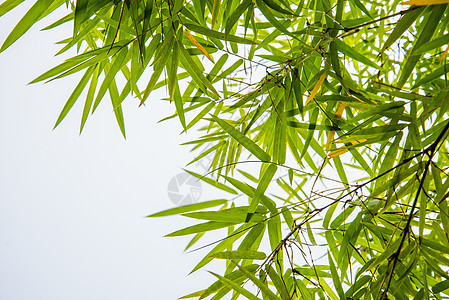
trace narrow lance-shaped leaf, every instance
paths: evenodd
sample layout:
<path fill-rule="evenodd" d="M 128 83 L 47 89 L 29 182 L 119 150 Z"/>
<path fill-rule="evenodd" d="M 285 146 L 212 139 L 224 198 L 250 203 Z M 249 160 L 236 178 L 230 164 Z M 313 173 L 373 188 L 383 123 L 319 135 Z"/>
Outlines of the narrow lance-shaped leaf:
<path fill-rule="evenodd" d="M 124 138 L 126 139 L 125 129 L 125 125 L 123 113 L 121 105 L 120 96 L 118 92 L 117 85 L 115 81 L 115 79 L 114 78 L 108 88 L 109 93 L 111 100 L 113 109 L 116 119 L 117 123 Z"/>
<path fill-rule="evenodd" d="M 84 106 L 82 118 L 80 128 L 80 133 L 81 133 L 83 129 L 89 115 L 93 102 L 94 96 L 98 81 L 99 74 L 101 73 L 101 69 L 100 69 L 103 64 L 98 64 L 95 68 L 89 88 L 86 98 L 86 101 Z"/>
<path fill-rule="evenodd" d="M 227 132 L 230 135 L 238 142 L 255 156 L 262 161 L 267 162 L 271 160 L 271 157 L 264 151 L 255 143 L 250 139 L 243 134 L 225 121 L 213 115 L 211 115 L 214 121 L 219 124 L 221 128 Z"/>
<path fill-rule="evenodd" d="M 81 24 L 81 23 L 84 19 L 84 15 L 86 14 L 86 10 L 88 5 L 89 0 L 77 0 L 76 2 L 74 16 L 74 29 L 73 34 L 75 37 L 78 32 Z"/>
<path fill-rule="evenodd" d="M 444 13 L 447 4 L 442 5 L 438 5 L 434 6 L 432 11 L 428 18 L 426 23 L 423 29 L 414 45 L 413 49 L 411 51 L 413 54 L 413 50 L 420 47 L 431 39 Z M 411 54 L 406 60 L 405 64 L 403 65 L 401 75 L 398 81 L 397 87 L 401 87 L 405 84 L 412 72 L 420 58 L 421 54 L 415 55 Z"/>
<path fill-rule="evenodd" d="M 167 56 L 169 49 L 171 49 L 174 42 L 174 34 L 168 36 L 166 35 L 163 43 L 158 50 L 153 62 L 153 72 L 143 94 L 142 99 L 140 105 L 144 103 L 154 88 L 161 74 L 166 62 Z"/>
<path fill-rule="evenodd" d="M 90 67 L 86 72 L 72 93 L 61 112 L 54 126 L 55 129 L 66 116 L 73 106 L 87 84 L 93 73 L 94 69 L 93 67 Z"/>
<path fill-rule="evenodd" d="M 245 297 L 250 300 L 260 300 L 260 298 L 259 298 L 248 291 L 246 290 L 238 284 L 231 280 L 225 277 L 223 277 L 219 275 L 212 272 L 209 272 L 212 274 L 225 284 L 227 286 L 233 289 L 237 292 Z"/>
<path fill-rule="evenodd" d="M 265 171 L 259 183 L 253 198 L 252 197 L 248 211 L 247 222 L 249 221 L 252 215 L 255 211 L 257 207 L 260 202 L 262 197 L 271 181 L 272 181 L 273 177 L 277 170 L 277 166 L 274 164 L 270 164 L 266 170 Z"/>
<path fill-rule="evenodd" d="M 26 0 L 5 0 L 0 6 L 0 17 L 7 13 Z"/>
<path fill-rule="evenodd" d="M 159 212 L 146 216 L 149 217 L 161 217 L 166 216 L 175 215 L 188 212 L 200 210 L 225 204 L 229 201 L 224 199 L 220 199 L 218 200 L 213 200 L 196 203 L 172 208 Z"/>
<path fill-rule="evenodd" d="M 258 260 L 262 260 L 266 259 L 266 257 L 265 253 L 261 252 L 253 251 L 247 251 L 237 250 L 235 251 L 228 251 L 215 253 L 211 255 L 211 257 L 219 259 L 243 259 Z"/>
<path fill-rule="evenodd" d="M 205 49 L 191 34 L 187 29 L 186 31 L 185 31 L 188 38 L 195 46 L 198 49 L 212 62 L 214 62 L 213 58 L 212 57 Z"/>
<path fill-rule="evenodd" d="M 409 9 L 399 21 L 396 25 L 393 31 L 388 36 L 387 40 L 382 48 L 381 52 L 385 51 L 388 48 L 398 39 L 402 36 L 402 35 L 416 20 L 424 10 L 426 8 L 422 7 L 414 7 Z"/>
<path fill-rule="evenodd" d="M 228 186 L 223 184 L 218 181 L 205 176 L 203 176 L 194 172 L 186 170 L 185 171 L 193 176 L 194 176 L 200 180 L 201 180 L 215 187 L 230 193 L 233 194 L 237 194 L 237 192 L 235 190 Z"/>
<path fill-rule="evenodd" d="M 112 83 L 113 82 L 116 75 L 120 70 L 126 62 L 125 60 L 128 54 L 127 49 L 123 48 L 118 54 L 113 61 L 108 71 L 106 71 L 106 75 L 100 87 L 98 92 L 93 106 L 92 113 L 95 111 L 106 92 L 109 88 Z"/>
<path fill-rule="evenodd" d="M 244 12 L 246 10 L 253 4 L 253 0 L 243 0 L 236 8 L 228 18 L 226 23 L 225 30 L 225 37 L 228 36 L 236 22 L 238 21 L 240 17 Z"/>
<path fill-rule="evenodd" d="M 227 34 L 227 35 L 223 33 L 204 27 L 191 23 L 185 23 L 184 25 L 190 30 L 204 35 L 209 37 L 236 43 L 243 44 L 256 44 L 256 42 L 251 40 L 233 35 Z"/>
<path fill-rule="evenodd" d="M 267 285 L 250 272 L 244 267 L 239 265 L 233 261 L 232 261 L 239 269 L 239 270 L 249 278 L 261 291 L 263 295 L 267 297 L 267 299 L 274 300 L 279 300 L 279 298 L 271 291 Z"/>
<path fill-rule="evenodd" d="M 35 3 L 25 15 L 17 24 L 12 31 L 8 36 L 0 49 L 0 53 L 4 51 L 16 41 L 37 22 L 40 18 L 53 3 L 56 0 L 40 0 Z"/>
<path fill-rule="evenodd" d="M 166 237 L 182 236 L 185 235 L 193 234 L 210 231 L 225 228 L 236 224 L 237 223 L 229 222 L 221 222 L 209 221 L 211 222 L 202 223 L 190 226 L 176 231 L 166 235 Z"/>
<path fill-rule="evenodd" d="M 203 85 L 209 89 L 211 91 L 219 98 L 219 94 L 210 82 L 203 74 L 199 68 L 190 56 L 190 55 L 184 47 L 183 45 L 179 44 L 179 48 L 181 52 L 182 56 L 181 57 L 181 61 L 183 66 L 192 78 L 196 81 L 198 85 L 199 85 L 201 89 Z M 207 92 L 205 89 L 203 92 Z"/>
<path fill-rule="evenodd" d="M 352 47 L 346 44 L 342 41 L 338 39 L 337 38 L 334 42 L 337 44 L 338 48 L 339 51 L 352 58 L 366 65 L 377 69 L 381 69 L 380 67 L 371 60 L 359 53 Z"/>

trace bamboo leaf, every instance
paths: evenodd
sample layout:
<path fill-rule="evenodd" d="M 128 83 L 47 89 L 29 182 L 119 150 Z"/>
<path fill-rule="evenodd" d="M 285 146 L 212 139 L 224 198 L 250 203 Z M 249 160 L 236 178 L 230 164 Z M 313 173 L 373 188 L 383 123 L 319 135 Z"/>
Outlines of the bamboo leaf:
<path fill-rule="evenodd" d="M 404 5 L 408 5 L 423 6 L 432 5 L 449 3 L 449 0 L 409 0 L 402 3 Z"/>
<path fill-rule="evenodd" d="M 211 255 L 211 257 L 219 259 L 228 259 L 226 260 L 235 259 L 241 259 L 258 260 L 262 260 L 266 259 L 266 254 L 262 252 L 252 251 L 245 251 L 237 250 L 235 251 L 228 251 L 215 253 Z"/>
<path fill-rule="evenodd" d="M 229 222 L 221 222 L 209 221 L 211 222 L 202 223 L 194 225 L 178 230 L 166 235 L 166 237 L 171 237 L 180 236 L 199 233 L 215 230 L 225 228 L 236 224 L 237 223 Z"/>
<path fill-rule="evenodd" d="M 242 209 L 242 206 L 237 208 L 233 208 L 224 210 L 216 211 L 207 211 L 187 213 L 183 214 L 183 216 L 194 218 L 202 220 L 206 220 L 226 222 L 230 222 L 241 223 L 245 222 L 246 215 L 246 211 Z M 266 218 L 259 214 L 254 214 L 250 221 L 253 222 L 263 222 Z"/>
<path fill-rule="evenodd" d="M 241 266 L 235 263 L 234 263 L 239 269 L 242 273 L 246 275 L 262 292 L 263 295 L 267 297 L 267 299 L 274 300 L 279 300 L 279 298 L 270 290 L 266 284 L 259 279 L 252 273 L 246 269 L 246 267 Z"/>
<path fill-rule="evenodd" d="M 202 73 L 196 64 L 192 59 L 189 54 L 186 50 L 183 45 L 179 44 L 179 48 L 181 51 L 182 56 L 181 57 L 181 61 L 183 66 L 192 78 L 198 83 L 200 87 L 200 89 L 203 84 L 210 90 L 218 97 L 220 96 L 216 90 L 210 82 Z M 205 89 L 203 92 L 207 93 L 206 92 Z"/>
<path fill-rule="evenodd" d="M 15 42 L 38 21 L 47 10 L 51 6 L 55 0 L 40 0 L 35 3 L 28 11 L 24 16 L 17 24 L 8 36 L 2 45 L 0 49 L 0 53 L 7 49 L 9 47 Z M 8 5 L 10 9 L 19 3 L 9 2 Z M 6 9 L 6 3 L 3 9 Z"/>
<path fill-rule="evenodd" d="M 423 29 L 414 45 L 413 49 L 411 51 L 413 54 L 413 50 L 419 48 L 430 40 L 434 34 L 447 5 L 446 4 L 442 5 L 438 5 L 434 6 L 431 13 L 428 18 L 426 23 Z M 408 79 L 420 58 L 420 54 L 416 55 L 410 55 L 405 62 L 404 66 L 403 64 L 401 75 L 398 81 L 398 87 L 402 87 Z"/>
<path fill-rule="evenodd" d="M 264 151 L 254 142 L 239 131 L 225 121 L 213 115 L 211 115 L 214 121 L 225 131 L 238 142 L 260 160 L 266 162 L 270 161 L 271 157 Z"/>
<path fill-rule="evenodd" d="M 221 276 L 212 272 L 209 273 L 213 274 L 216 277 L 227 286 L 232 289 L 234 289 L 234 290 L 248 299 L 253 300 L 260 300 L 260 299 L 246 290 L 238 284 L 231 280 Z"/>
<path fill-rule="evenodd" d="M 337 40 L 333 41 L 337 44 L 338 48 L 338 52 L 339 51 L 348 56 L 366 65 L 377 69 L 381 69 L 381 67 L 380 67 L 371 60 L 359 53 L 352 47 L 346 44 L 342 41 L 337 39 Z"/>
<path fill-rule="evenodd" d="M 198 41 L 192 36 L 188 30 L 185 31 L 188 38 L 195 46 L 197 48 L 212 62 L 214 63 L 214 61 L 212 57 Z"/>
<path fill-rule="evenodd" d="M 118 54 L 116 58 L 113 61 L 111 66 L 107 72 L 105 77 L 100 87 L 98 92 L 93 106 L 92 113 L 95 111 L 106 92 L 110 87 L 116 75 L 120 70 L 126 62 L 126 58 L 128 53 L 126 49 L 122 49 Z"/>
<path fill-rule="evenodd" d="M 172 208 L 159 212 L 146 216 L 149 217 L 160 217 L 180 214 L 204 209 L 217 206 L 222 205 L 228 202 L 228 200 L 220 199 L 218 200 L 213 200 L 196 203 Z"/>
<path fill-rule="evenodd" d="M 277 166 L 274 164 L 270 164 L 266 170 L 265 171 L 258 185 L 253 198 L 251 200 L 250 205 L 248 209 L 248 215 L 246 221 L 247 223 L 252 217 L 252 216 L 261 200 L 262 196 L 264 195 L 267 188 L 271 181 L 272 181 L 273 177 L 277 170 Z"/>
<path fill-rule="evenodd" d="M 236 43 L 243 44 L 256 44 L 256 42 L 251 40 L 233 35 L 227 34 L 227 35 L 223 33 L 204 27 L 191 23 L 185 23 L 184 25 L 190 30 L 204 35 L 211 38 L 216 38 L 218 39 Z"/>
<path fill-rule="evenodd" d="M 26 0 L 5 0 L 0 6 L 0 17 L 12 10 L 17 6 Z"/>
<path fill-rule="evenodd" d="M 209 296 L 213 293 L 220 290 L 224 285 L 220 280 L 219 280 L 215 282 L 205 290 L 204 291 L 201 295 L 200 299 L 203 299 Z M 236 270 L 232 272 L 224 275 L 224 277 L 238 284 L 240 284 L 244 281 L 244 276 L 240 270 Z M 255 264 L 253 264 L 246 267 L 249 271 L 254 273 L 258 268 L 259 266 Z"/>
<path fill-rule="evenodd" d="M 55 129 L 66 116 L 73 106 L 87 84 L 91 77 L 93 73 L 94 69 L 93 67 L 90 67 L 83 76 L 78 84 L 70 96 L 68 100 L 62 110 L 54 126 Z"/>
<path fill-rule="evenodd" d="M 324 72 L 320 77 L 318 81 L 310 94 L 307 99 L 306 104 L 307 105 L 315 96 L 320 89 L 323 83 L 326 78 L 326 72 Z"/>
<path fill-rule="evenodd" d="M 383 52 L 392 45 L 395 41 L 399 39 L 403 34 L 416 20 L 421 14 L 424 10 L 424 7 L 415 8 L 417 7 L 413 8 L 410 8 L 402 17 L 396 25 L 392 33 L 388 35 L 387 41 L 385 42 L 383 47 L 382 48 L 381 52 Z"/>
<path fill-rule="evenodd" d="M 198 179 L 203 181 L 215 187 L 232 194 L 237 194 L 237 192 L 233 189 L 223 184 L 218 181 L 205 176 L 203 176 L 194 172 L 186 170 L 183 171 L 185 171 L 193 176 L 197 177 Z"/>
<path fill-rule="evenodd" d="M 240 17 L 244 12 L 246 10 L 253 4 L 253 0 L 243 0 L 236 8 L 228 18 L 225 27 L 225 36 L 228 36 L 236 22 L 238 21 Z"/>

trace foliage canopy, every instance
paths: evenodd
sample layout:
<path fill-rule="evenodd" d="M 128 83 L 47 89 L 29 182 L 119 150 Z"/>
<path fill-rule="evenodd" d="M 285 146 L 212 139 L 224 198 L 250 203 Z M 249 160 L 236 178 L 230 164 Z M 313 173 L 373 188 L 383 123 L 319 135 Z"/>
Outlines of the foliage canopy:
<path fill-rule="evenodd" d="M 149 101 L 152 90 L 166 88 L 169 100 L 176 108 L 176 114 L 166 118 L 178 118 L 185 131 L 198 130 L 203 136 L 188 143 L 195 149 L 203 149 L 194 160 L 210 157 L 210 174 L 190 174 L 230 194 L 229 199 L 214 199 L 157 213 L 153 217 L 179 214 L 196 220 L 195 225 L 167 234 L 171 236 L 194 235 L 187 249 L 197 245 L 206 232 L 225 229 L 223 239 L 203 247 L 209 249 L 193 271 L 204 267 L 213 260 L 225 260 L 225 268 L 211 286 L 183 298 L 220 299 L 230 294 L 232 298 L 265 299 L 440 299 L 449 297 L 449 185 L 448 168 L 449 92 L 448 88 L 449 12 L 446 1 L 411 1 L 309 0 L 98 0 L 39 0 L 32 6 L 3 43 L 0 51 L 5 51 L 33 25 L 57 9 L 67 10 L 66 16 L 44 28 L 51 29 L 67 22 L 73 23 L 73 33 L 62 43 L 61 53 L 74 48 L 77 54 L 35 79 L 32 83 L 57 79 L 79 72 L 84 74 L 64 106 L 55 126 L 61 122 L 82 94 L 84 101 L 80 130 L 108 93 L 120 129 L 125 136 L 125 125 L 121 103 L 131 95 L 141 104 Z M 0 17 L 18 5 L 24 0 L 7 0 L 0 5 Z M 244 167 L 250 164 L 258 171 L 251 173 Z"/>

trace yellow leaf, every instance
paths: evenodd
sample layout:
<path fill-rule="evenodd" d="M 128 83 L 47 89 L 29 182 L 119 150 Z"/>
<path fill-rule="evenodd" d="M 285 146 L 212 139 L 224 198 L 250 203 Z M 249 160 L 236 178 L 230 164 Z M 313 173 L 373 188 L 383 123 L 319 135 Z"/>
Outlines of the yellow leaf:
<path fill-rule="evenodd" d="M 335 114 L 335 118 L 336 120 L 340 120 L 341 117 L 345 107 L 345 104 L 341 103 L 340 103 L 338 108 Z M 328 135 L 326 148 L 329 150 L 335 135 L 335 131 L 331 130 Z"/>
<path fill-rule="evenodd" d="M 449 0 L 410 0 L 402 3 L 400 4 L 405 5 L 409 5 L 422 6 L 429 5 L 442 4 L 449 3 Z"/>
<path fill-rule="evenodd" d="M 341 148 L 331 151 L 328 155 L 329 158 L 335 157 L 345 153 L 349 151 L 350 150 L 346 147 L 341 147 Z M 357 144 L 361 143 L 367 140 L 368 139 L 361 139 L 357 140 L 351 141 L 349 142 L 354 145 Z"/>
<path fill-rule="evenodd" d="M 347 148 L 341 148 L 330 152 L 328 155 L 329 158 L 332 158 L 340 155 L 345 153 L 349 151 Z"/>
<path fill-rule="evenodd" d="M 217 16 L 219 12 L 219 9 L 221 5 L 220 0 L 214 0 L 213 8 L 212 12 L 211 29 L 214 29 L 214 26 L 216 22 Z"/>
<path fill-rule="evenodd" d="M 325 79 L 327 74 L 325 73 L 323 73 L 319 79 L 317 83 L 307 99 L 306 104 L 308 104 L 315 96 L 321 87 Z"/>
<path fill-rule="evenodd" d="M 198 41 L 192 36 L 188 30 L 184 31 L 186 32 L 187 36 L 189 39 L 195 46 L 198 49 L 210 60 L 213 62 L 214 62 L 213 58 L 210 55 Z"/>
<path fill-rule="evenodd" d="M 439 63 L 445 58 L 449 51 L 449 44 L 448 44 L 446 49 L 440 58 L 438 62 Z"/>

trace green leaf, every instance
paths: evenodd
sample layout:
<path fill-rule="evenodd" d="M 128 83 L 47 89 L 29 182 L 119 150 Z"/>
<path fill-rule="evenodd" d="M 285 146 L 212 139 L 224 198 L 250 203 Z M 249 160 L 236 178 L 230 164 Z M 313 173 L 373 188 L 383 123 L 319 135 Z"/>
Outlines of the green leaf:
<path fill-rule="evenodd" d="M 0 17 L 12 10 L 17 6 L 26 0 L 5 0 L 0 6 Z"/>
<path fill-rule="evenodd" d="M 219 280 L 215 282 L 205 290 L 204 291 L 201 295 L 200 299 L 203 299 L 207 297 L 213 293 L 219 291 L 225 285 Z M 240 270 L 236 270 L 232 272 L 224 275 L 224 277 L 240 285 L 243 280 L 244 280 L 244 276 Z M 251 272 L 255 273 L 254 272 L 258 269 L 259 265 L 255 264 L 250 265 L 246 268 Z"/>
<path fill-rule="evenodd" d="M 267 297 L 267 299 L 274 300 L 279 300 L 279 299 L 269 288 L 266 284 L 259 279 L 252 273 L 244 267 L 234 263 L 244 275 L 248 278 L 261 290 L 262 294 L 263 295 Z"/>
<path fill-rule="evenodd" d="M 199 219 L 226 222 L 230 222 L 241 223 L 245 222 L 246 215 L 246 211 L 241 206 L 236 208 L 232 208 L 224 210 L 216 211 L 211 211 L 195 212 L 183 214 L 183 216 Z M 250 221 L 253 222 L 263 222 L 266 218 L 258 214 L 254 214 Z"/>
<path fill-rule="evenodd" d="M 295 14 L 289 10 L 287 10 L 283 8 L 274 1 L 272 0 L 262 0 L 264 3 L 272 9 L 282 14 L 293 15 Z"/>
<path fill-rule="evenodd" d="M 252 5 L 253 5 L 253 0 L 243 0 L 235 9 L 232 13 L 228 18 L 225 27 L 225 37 L 228 36 L 236 22 L 238 21 L 240 17 L 244 12 L 246 10 Z"/>
<path fill-rule="evenodd" d="M 354 4 L 356 6 L 368 16 L 372 19 L 372 17 L 369 12 L 366 8 L 362 3 L 360 0 L 350 0 L 350 2 Z"/>
<path fill-rule="evenodd" d="M 174 100 L 175 96 L 174 97 L 176 86 L 177 88 L 177 74 L 179 59 L 178 55 L 179 53 L 179 48 L 178 41 L 174 41 L 173 45 L 171 63 L 168 74 L 168 89 L 170 97 L 170 100 Z M 178 105 L 176 105 L 178 115 L 180 115 L 180 113 L 178 110 Z M 182 104 L 181 102 L 180 108 L 182 108 Z M 183 117 L 183 112 L 182 115 Z"/>
<path fill-rule="evenodd" d="M 237 250 L 235 251 L 228 251 L 215 253 L 211 255 L 211 257 L 219 259 L 228 259 L 226 260 L 235 259 L 241 259 L 258 260 L 262 260 L 266 259 L 266 254 L 262 252 L 252 251 L 245 251 Z"/>
<path fill-rule="evenodd" d="M 70 74 L 88 67 L 99 62 L 104 59 L 117 53 L 111 50 L 116 50 L 121 48 L 121 45 L 116 45 L 112 48 L 107 46 L 91 51 L 89 51 L 69 59 L 63 63 L 51 69 L 30 82 L 30 84 L 39 82 L 56 76 L 59 74 L 58 78 L 63 77 L 63 74 Z"/>
<path fill-rule="evenodd" d="M 256 189 L 247 184 L 244 183 L 233 178 L 226 176 L 221 176 L 223 177 L 228 181 L 235 187 L 251 198 L 253 198 L 255 193 Z M 276 204 L 270 199 L 266 196 L 262 195 L 261 201 L 263 205 L 273 213 L 277 213 Z"/>
<path fill-rule="evenodd" d="M 251 223 L 245 223 L 233 231 L 229 232 L 229 236 L 225 239 L 221 240 L 208 254 L 204 256 L 202 260 L 195 266 L 191 272 L 192 273 L 201 268 L 213 260 L 210 256 L 214 253 L 225 251 L 232 247 L 233 243 L 237 240 L 243 235 L 251 228 L 255 225 Z"/>
<path fill-rule="evenodd" d="M 352 47 L 346 44 L 342 41 L 338 39 L 334 40 L 338 48 L 338 52 L 339 51 L 348 56 L 366 65 L 377 69 L 381 69 L 381 67 L 380 67 L 371 60 L 359 53 Z"/>
<path fill-rule="evenodd" d="M 81 24 L 85 19 L 85 15 L 86 13 L 89 0 L 77 0 L 76 2 L 74 14 L 74 35 L 75 37 L 78 32 Z"/>
<path fill-rule="evenodd" d="M 94 69 L 93 67 L 90 67 L 86 72 L 72 93 L 69 98 L 61 112 L 54 126 L 55 129 L 66 116 L 73 106 L 87 84 L 91 77 L 93 73 Z"/>
<path fill-rule="evenodd" d="M 295 36 L 290 33 L 284 25 L 279 22 L 268 8 L 264 3 L 263 0 L 256 0 L 257 7 L 272 25 L 283 33 L 296 38 Z"/>
<path fill-rule="evenodd" d="M 445 64 L 445 65 L 435 70 L 433 70 L 428 74 L 426 76 L 422 76 L 413 86 L 412 89 L 415 89 L 428 83 L 433 81 L 433 80 L 437 79 L 446 74 L 449 72 L 449 64 Z"/>
<path fill-rule="evenodd" d="M 95 68 L 86 98 L 86 101 L 84 106 L 82 118 L 80 128 L 80 135 L 82 131 L 89 115 L 93 102 L 95 91 L 97 86 L 98 80 L 99 75 L 101 72 L 102 67 L 99 67 L 103 64 L 98 64 Z"/>
<path fill-rule="evenodd" d="M 183 67 L 189 74 L 197 83 L 200 87 L 201 88 L 203 84 L 210 90 L 218 97 L 220 96 L 216 90 L 207 78 L 205 77 L 196 64 L 192 59 L 182 44 L 179 44 L 179 48 L 181 51 L 182 56 L 181 57 L 180 56 Z M 206 90 L 202 91 L 206 93 Z"/>
<path fill-rule="evenodd" d="M 235 139 L 239 143 L 254 155 L 260 160 L 264 162 L 269 162 L 272 158 L 255 143 L 250 139 L 243 134 L 225 121 L 213 115 L 211 115 L 214 121 L 225 131 Z"/>
<path fill-rule="evenodd" d="M 190 226 L 173 232 L 164 236 L 168 237 L 172 237 L 200 233 L 215 230 L 225 228 L 237 224 L 233 222 L 221 222 L 209 221 L 211 222 L 202 223 Z"/>
<path fill-rule="evenodd" d="M 209 273 L 213 274 L 216 277 L 227 286 L 232 289 L 234 289 L 234 290 L 248 299 L 253 300 L 260 300 L 260 299 L 248 291 L 246 290 L 238 284 L 231 280 L 225 277 L 223 277 L 219 275 L 212 272 Z"/>
<path fill-rule="evenodd" d="M 93 106 L 92 113 L 95 111 L 106 92 L 110 87 L 116 75 L 127 61 L 126 59 L 128 52 L 126 48 L 124 48 L 118 53 L 117 57 L 113 60 L 112 64 L 109 69 L 106 73 L 106 75 L 100 87 L 98 92 Z"/>
<path fill-rule="evenodd" d="M 8 36 L 0 49 L 0 53 L 5 50 L 15 42 L 38 21 L 41 17 L 52 4 L 56 0 L 39 0 L 33 5 L 25 15 L 17 24 L 12 31 Z M 7 4 L 14 6 L 15 2 Z M 6 3 L 4 8 L 2 9 L 6 9 Z"/>
<path fill-rule="evenodd" d="M 298 287 L 301 295 L 304 299 L 308 300 L 312 300 L 314 299 L 304 283 L 301 280 L 297 279 L 296 280 L 296 284 Z"/>
<path fill-rule="evenodd" d="M 158 48 L 158 52 L 154 58 L 153 65 L 153 72 L 142 96 L 141 104 L 144 103 L 154 88 L 159 78 L 166 63 L 167 53 L 169 53 L 169 49 L 173 49 L 174 38 L 173 34 L 165 37 L 165 39 L 161 46 Z"/>
<path fill-rule="evenodd" d="M 426 23 L 423 29 L 414 45 L 413 49 L 411 51 L 413 54 L 413 50 L 420 47 L 429 41 L 432 37 L 444 13 L 447 4 L 442 5 L 437 5 L 433 6 L 432 12 L 428 18 Z M 413 71 L 420 58 L 421 54 L 415 55 L 411 54 L 406 60 L 404 65 L 402 66 L 401 75 L 398 81 L 397 85 L 400 89 L 404 85 Z"/>
<path fill-rule="evenodd" d="M 426 43 L 416 49 L 413 50 L 411 54 L 412 55 L 422 54 L 423 53 L 428 52 L 436 48 L 438 48 L 448 44 L 449 42 L 449 34 L 446 34 L 442 36 Z"/>
<path fill-rule="evenodd" d="M 331 272 L 332 276 L 333 283 L 336 290 L 340 299 L 345 299 L 343 290 L 339 276 L 333 260 L 329 252 L 328 253 L 328 259 Z"/>
<path fill-rule="evenodd" d="M 214 38 L 240 44 L 256 44 L 256 42 L 251 40 L 233 35 L 223 33 L 213 30 L 191 23 L 186 22 L 184 25 L 190 30 L 204 35 L 211 38 Z"/>
<path fill-rule="evenodd" d="M 115 80 L 114 78 L 108 88 L 108 89 L 112 104 L 117 123 L 118 124 L 122 134 L 125 139 L 126 139 L 125 129 L 125 125 L 123 115 L 123 111 L 122 111 L 120 98 Z M 94 105 L 95 107 L 95 102 Z"/>
<path fill-rule="evenodd" d="M 268 275 L 279 292 L 282 299 L 283 300 L 288 300 L 292 299 L 288 292 L 286 288 L 286 285 L 284 281 L 285 279 L 278 275 L 274 269 L 268 264 L 266 264 L 266 270 Z"/>
<path fill-rule="evenodd" d="M 387 40 L 382 48 L 381 52 L 383 52 L 393 44 L 396 40 L 400 38 L 405 31 L 412 25 L 421 14 L 424 10 L 425 8 L 426 7 L 423 6 L 419 7 L 411 7 L 402 17 L 396 25 L 393 31 L 388 36 Z"/>
<path fill-rule="evenodd" d="M 237 194 L 237 192 L 233 189 L 221 183 L 217 180 L 214 180 L 208 177 L 204 176 L 201 175 L 191 171 L 185 170 L 184 171 L 209 184 L 215 187 L 232 194 Z"/>
<path fill-rule="evenodd" d="M 432 288 L 432 292 L 436 294 L 445 291 L 447 289 L 449 289 L 449 280 L 444 280 L 446 281 L 440 282 L 433 287 Z"/>
<path fill-rule="evenodd" d="M 265 171 L 258 185 L 255 193 L 253 198 L 251 200 L 250 205 L 248 209 L 248 214 L 246 222 L 250 220 L 252 215 L 255 211 L 257 207 L 260 202 L 263 195 L 264 195 L 267 188 L 271 181 L 272 181 L 273 177 L 277 170 L 277 166 L 274 164 L 270 164 L 266 170 Z"/>
<path fill-rule="evenodd" d="M 445 254 L 449 254 L 449 247 L 445 246 L 444 245 L 437 242 L 432 241 L 423 237 L 421 238 L 421 243 L 426 246 L 433 249 L 437 250 Z"/>
<path fill-rule="evenodd" d="M 217 206 L 224 204 L 228 202 L 228 200 L 222 199 L 217 199 L 219 200 L 214 200 L 206 201 L 188 205 L 171 208 L 166 210 L 149 215 L 146 217 L 161 217 L 182 214 L 180 213 L 185 213 L 204 209 Z"/>

